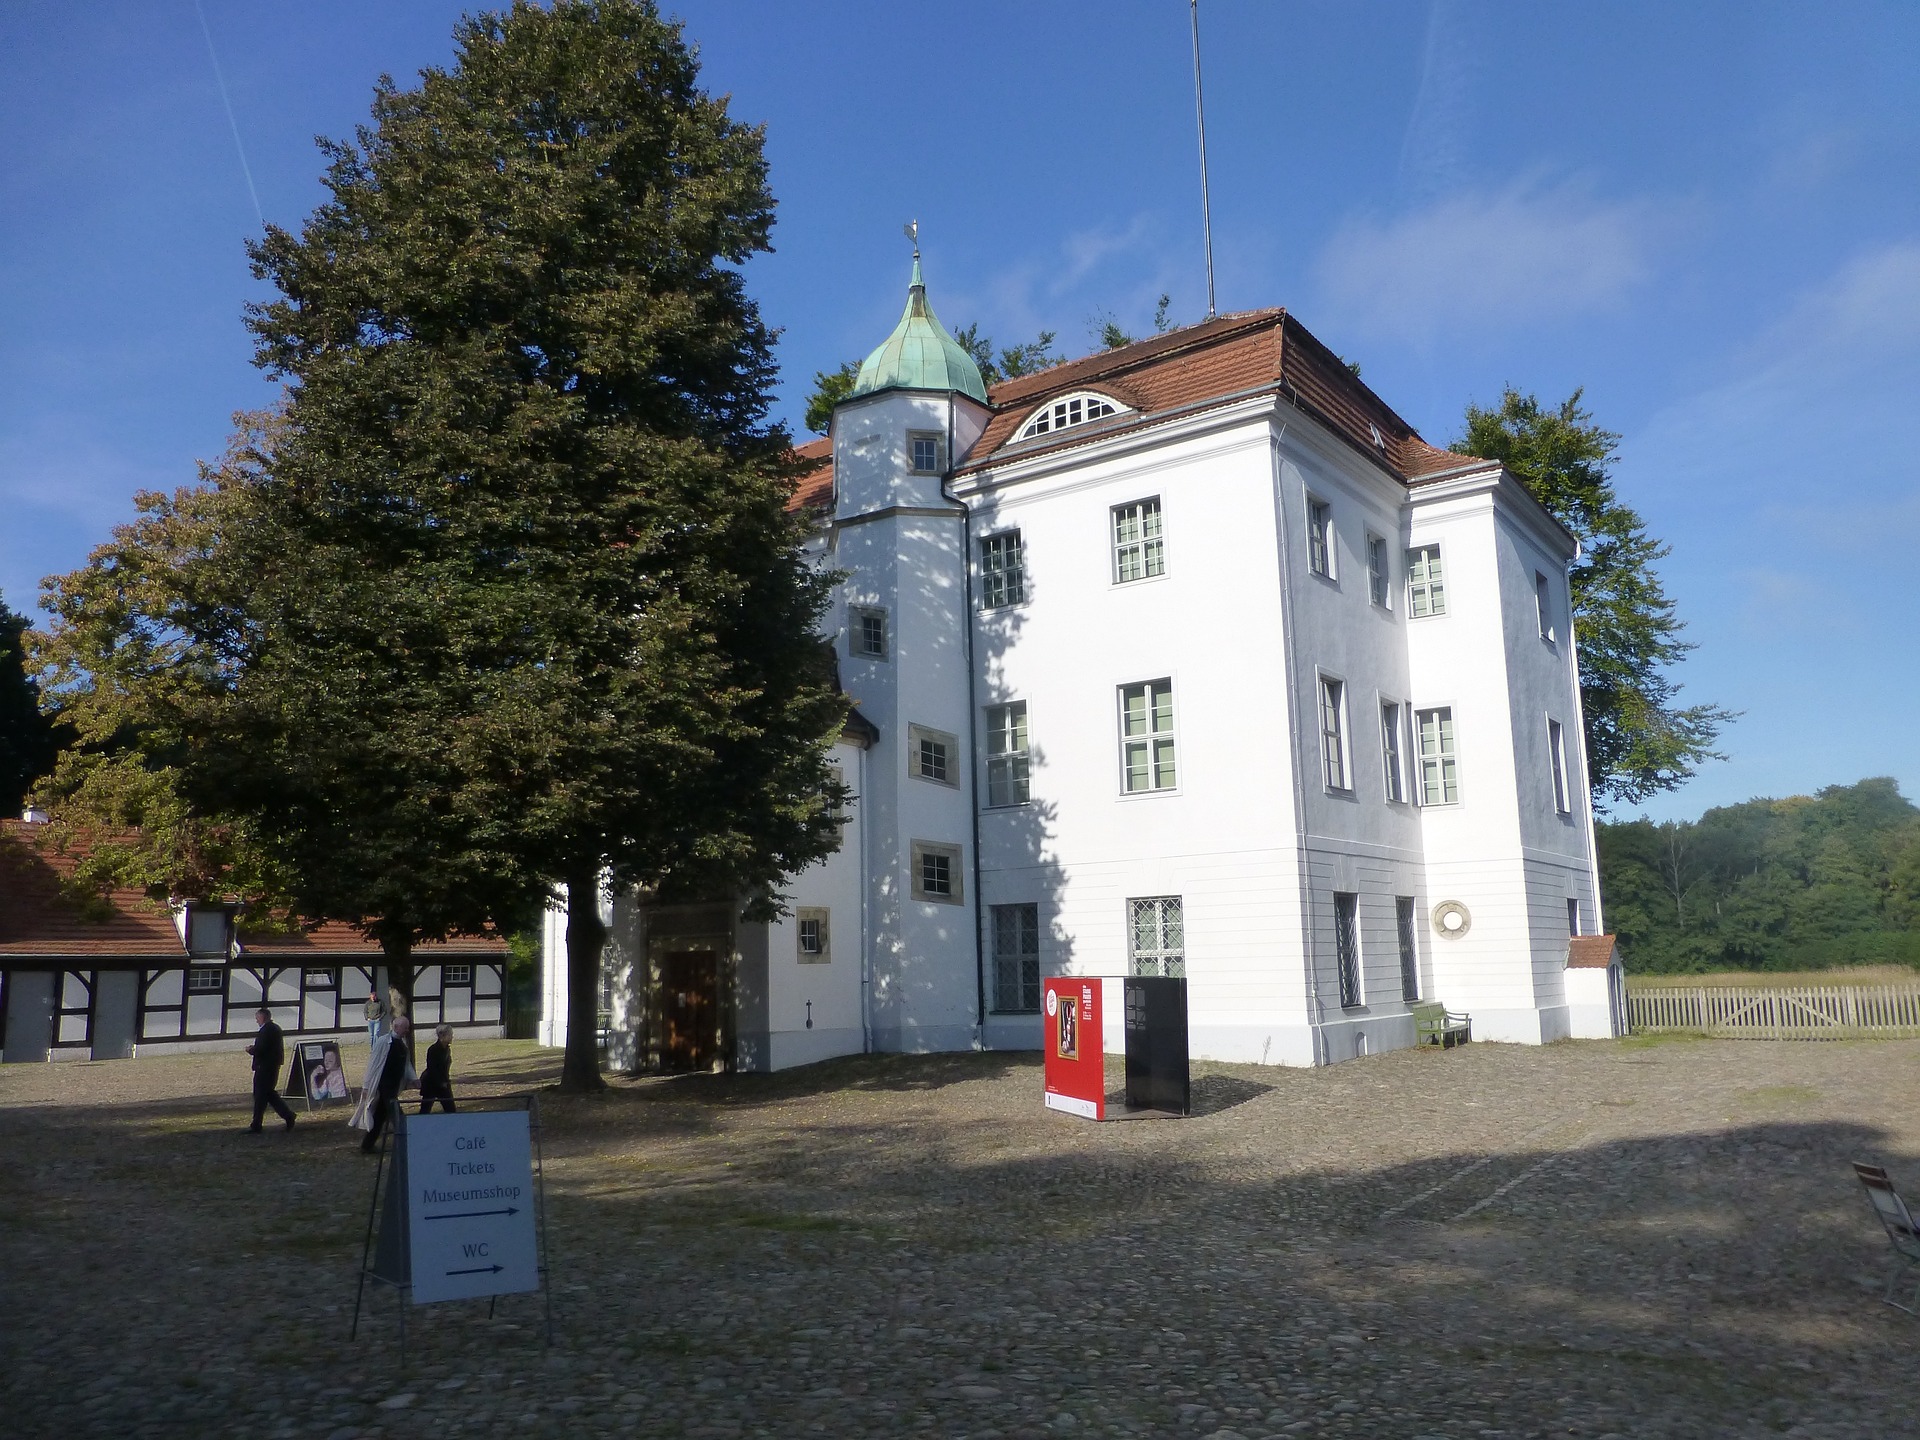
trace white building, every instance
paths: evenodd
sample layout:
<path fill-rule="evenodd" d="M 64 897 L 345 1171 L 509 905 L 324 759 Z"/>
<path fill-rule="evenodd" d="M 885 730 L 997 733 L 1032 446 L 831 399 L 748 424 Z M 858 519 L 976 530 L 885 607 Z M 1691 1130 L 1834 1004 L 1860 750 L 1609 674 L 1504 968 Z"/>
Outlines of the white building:
<path fill-rule="evenodd" d="M 843 686 L 858 712 L 835 754 L 858 798 L 839 853 L 791 881 L 792 915 L 773 926 L 739 923 L 733 906 L 613 905 L 606 1024 L 617 1065 L 776 1068 L 854 1052 L 1040 1047 L 1040 976 L 1185 974 L 1195 1057 L 1264 1063 L 1317 1064 L 1413 1043 L 1412 1000 L 1469 1013 L 1475 1038 L 1541 1043 L 1577 1032 L 1566 980 L 1570 937 L 1601 925 L 1566 572 L 1576 541 L 1497 464 L 1432 448 L 1283 309 L 1232 314 L 992 387 L 930 312 L 916 259 L 906 312 L 834 414 L 831 438 L 803 450 L 822 464 L 798 499 L 818 515 L 817 561 L 848 574 L 831 617 Z M 563 919 L 548 934 L 546 1040 L 565 1036 Z"/>

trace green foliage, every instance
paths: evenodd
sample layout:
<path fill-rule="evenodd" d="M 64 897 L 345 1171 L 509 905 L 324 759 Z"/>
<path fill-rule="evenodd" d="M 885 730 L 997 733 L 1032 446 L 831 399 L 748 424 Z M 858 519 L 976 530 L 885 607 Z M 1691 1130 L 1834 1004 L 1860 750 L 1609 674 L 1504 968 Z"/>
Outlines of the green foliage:
<path fill-rule="evenodd" d="M 1035 340 L 995 351 L 993 340 L 980 334 L 976 323 L 954 332 L 954 339 L 973 356 L 987 385 L 1033 373 L 1059 363 L 1062 358 L 1054 351 L 1055 331 L 1041 331 Z"/>
<path fill-rule="evenodd" d="M 28 673 L 24 637 L 28 621 L 10 610 L 0 598 L 0 811 L 15 812 L 36 781 L 49 772 L 61 743 L 52 718 L 41 711 L 39 688 Z"/>
<path fill-rule="evenodd" d="M 1608 473 L 1620 437 L 1595 425 L 1578 392 L 1554 409 L 1508 388 L 1498 410 L 1469 405 L 1456 451 L 1501 461 L 1581 543 L 1581 554 L 1569 573 L 1579 657 L 1589 787 L 1598 810 L 1608 801 L 1635 803 L 1685 782 L 1703 760 L 1721 758 L 1712 748 L 1721 727 L 1736 715 L 1712 704 L 1680 708 L 1675 702 L 1679 689 L 1666 672 L 1692 648 L 1653 567 L 1669 550 L 1647 533 L 1642 519 L 1616 496 Z"/>
<path fill-rule="evenodd" d="M 1632 969 L 1653 973 L 1696 973 L 1722 969 L 1788 971 L 1866 964 L 1920 964 L 1920 810 L 1902 797 L 1893 779 L 1879 778 L 1821 790 L 1817 796 L 1757 801 L 1710 810 L 1697 822 L 1602 822 L 1596 831 L 1607 919 Z"/>
<path fill-rule="evenodd" d="M 1127 332 L 1110 312 L 1097 312 L 1091 328 L 1093 336 L 1101 350 L 1112 350 L 1136 343 L 1138 337 Z"/>
<path fill-rule="evenodd" d="M 850 394 L 857 377 L 860 361 L 849 361 L 832 371 L 822 371 L 815 374 L 815 388 L 809 398 L 803 421 L 809 430 L 822 435 L 828 433 L 834 408 Z"/>

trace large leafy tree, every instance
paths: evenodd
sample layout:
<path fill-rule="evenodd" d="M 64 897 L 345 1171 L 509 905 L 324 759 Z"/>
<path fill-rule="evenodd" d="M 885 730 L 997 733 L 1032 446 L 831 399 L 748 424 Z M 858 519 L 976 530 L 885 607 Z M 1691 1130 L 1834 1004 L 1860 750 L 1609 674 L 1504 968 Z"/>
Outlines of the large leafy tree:
<path fill-rule="evenodd" d="M 1611 802 L 1635 803 L 1684 783 L 1704 760 L 1719 758 L 1713 747 L 1719 731 L 1735 714 L 1715 705 L 1680 706 L 1670 670 L 1692 647 L 1654 568 L 1669 548 L 1649 535 L 1640 516 L 1615 493 L 1610 472 L 1620 437 L 1599 427 L 1581 403 L 1581 391 L 1554 407 L 1509 388 L 1496 409 L 1469 405 L 1456 451 L 1500 461 L 1580 541 L 1581 551 L 1569 574 L 1580 667 L 1589 787 L 1599 810 Z"/>
<path fill-rule="evenodd" d="M 24 636 L 27 626 L 25 618 L 12 612 L 0 598 L 0 811 L 14 811 L 37 779 L 48 773 L 60 744 L 52 719 L 42 711 L 38 688 L 27 669 Z"/>
<path fill-rule="evenodd" d="M 732 891 L 770 903 L 781 879 L 836 845 L 838 793 L 824 750 L 844 711 L 813 633 L 828 591 L 799 555 L 787 435 L 767 422 L 772 343 L 736 267 L 767 245 L 773 213 L 760 134 L 699 89 L 696 61 L 677 28 L 643 0 L 565 0 L 464 21 L 454 63 L 405 90 L 385 81 L 355 142 L 329 144 L 328 198 L 297 235 L 271 227 L 252 255 L 279 295 L 252 313 L 261 364 L 289 382 L 288 422 L 261 493 L 270 519 L 247 530 L 252 559 L 282 575 L 255 711 L 279 750 L 255 795 L 257 809 L 339 727 L 342 752 L 395 768 L 392 794 L 326 758 L 293 785 L 289 827 L 304 856 L 333 834 L 352 844 L 352 808 L 417 796 L 469 840 L 475 884 L 538 877 L 567 886 L 570 987 L 565 1086 L 596 1087 L 602 880 Z"/>

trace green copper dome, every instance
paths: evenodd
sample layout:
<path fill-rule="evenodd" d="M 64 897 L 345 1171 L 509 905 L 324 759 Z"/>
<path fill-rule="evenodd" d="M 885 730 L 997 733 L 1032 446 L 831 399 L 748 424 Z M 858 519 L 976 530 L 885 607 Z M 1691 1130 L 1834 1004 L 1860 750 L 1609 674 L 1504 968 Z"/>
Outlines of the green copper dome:
<path fill-rule="evenodd" d="M 986 392 L 978 364 L 939 323 L 927 302 L 919 259 L 915 254 L 906 309 L 890 337 L 862 363 L 849 398 L 892 388 L 960 392 L 986 404 Z"/>

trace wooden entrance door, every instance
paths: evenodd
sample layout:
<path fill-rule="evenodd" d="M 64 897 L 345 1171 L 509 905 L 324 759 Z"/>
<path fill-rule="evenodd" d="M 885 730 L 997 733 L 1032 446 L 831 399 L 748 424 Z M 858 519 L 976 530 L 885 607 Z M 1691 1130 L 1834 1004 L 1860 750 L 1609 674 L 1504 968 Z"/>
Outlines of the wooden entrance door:
<path fill-rule="evenodd" d="M 719 971 L 718 956 L 712 951 L 679 951 L 666 953 L 661 960 L 662 1033 L 661 1064 L 669 1071 L 710 1070 L 718 1052 Z"/>

